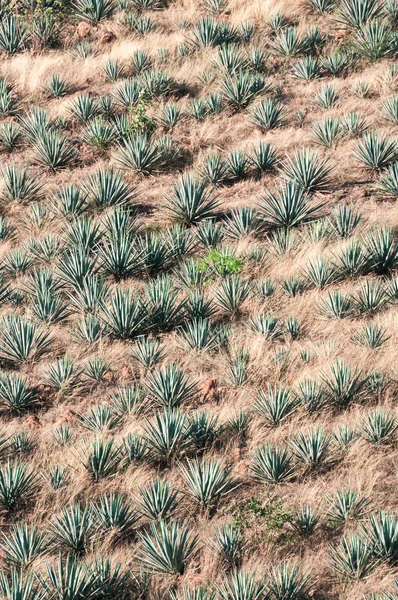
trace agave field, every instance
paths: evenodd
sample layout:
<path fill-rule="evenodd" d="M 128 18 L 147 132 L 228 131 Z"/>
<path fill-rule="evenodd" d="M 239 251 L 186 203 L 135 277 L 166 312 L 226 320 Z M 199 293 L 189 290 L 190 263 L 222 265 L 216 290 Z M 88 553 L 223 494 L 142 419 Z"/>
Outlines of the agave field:
<path fill-rule="evenodd" d="M 398 583 L 398 205 L 398 0 L 0 0 L 0 599 L 13 600 L 398 600 Z"/>

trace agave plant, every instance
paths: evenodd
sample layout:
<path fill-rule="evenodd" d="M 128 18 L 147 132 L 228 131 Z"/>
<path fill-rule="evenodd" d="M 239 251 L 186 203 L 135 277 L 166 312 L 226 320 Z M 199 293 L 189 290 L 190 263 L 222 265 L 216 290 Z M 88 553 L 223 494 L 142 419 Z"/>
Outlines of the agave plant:
<path fill-rule="evenodd" d="M 352 340 L 355 344 L 373 349 L 378 349 L 388 340 L 390 336 L 386 335 L 387 330 L 381 327 L 375 323 L 367 323 L 363 329 L 359 331 L 353 336 Z"/>
<path fill-rule="evenodd" d="M 181 457 L 189 448 L 191 444 L 189 423 L 187 417 L 177 409 L 164 409 L 164 411 L 155 414 L 152 422 L 146 418 L 144 428 L 144 439 L 148 445 L 149 458 L 154 462 L 159 462 L 162 464 L 169 464 L 177 457 Z"/>
<path fill-rule="evenodd" d="M 349 537 L 342 537 L 338 546 L 334 546 L 330 545 L 329 552 L 330 568 L 335 576 L 351 580 L 358 580 L 367 577 L 377 564 L 373 556 L 373 549 L 370 543 L 359 536 L 351 534 Z"/>
<path fill-rule="evenodd" d="M 30 470 L 28 465 L 22 462 L 11 462 L 9 459 L 7 463 L 3 463 L 0 469 L 0 505 L 6 513 L 11 513 L 15 512 L 33 500 L 38 491 L 38 483 L 37 478 L 34 472 Z"/>
<path fill-rule="evenodd" d="M 265 87 L 265 83 L 262 77 L 258 74 L 254 74 L 247 70 L 239 70 L 239 71 L 225 75 L 220 84 L 220 90 L 228 105 L 229 105 L 236 110 L 240 110 L 246 107 Z"/>
<path fill-rule="evenodd" d="M 129 289 L 125 290 L 117 289 L 113 294 L 109 296 L 109 304 L 104 309 L 104 321 L 108 330 L 113 337 L 124 340 L 133 338 L 141 334 L 147 317 L 147 313 L 141 301 L 132 295 Z"/>
<path fill-rule="evenodd" d="M 189 175 L 182 175 L 174 186 L 172 195 L 166 195 L 167 207 L 171 214 L 178 220 L 188 225 L 197 224 L 202 221 L 214 217 L 216 211 L 219 206 L 218 197 L 206 188 L 206 184 L 188 174 Z"/>
<path fill-rule="evenodd" d="M 239 484 L 237 480 L 231 476 L 231 469 L 226 469 L 217 459 L 211 460 L 203 459 L 200 461 L 197 459 L 188 461 L 186 466 L 181 466 L 181 471 L 188 489 L 188 495 L 192 497 L 202 508 L 210 509 L 224 497 L 231 493 Z"/>
<path fill-rule="evenodd" d="M 398 427 L 397 421 L 394 415 L 378 407 L 376 410 L 368 412 L 365 417 L 360 420 L 359 424 L 359 428 L 362 435 L 367 441 L 373 444 L 386 444 L 391 442 Z"/>
<path fill-rule="evenodd" d="M 1 194 L 1 200 L 6 203 L 12 202 L 25 203 L 41 199 L 43 184 L 40 180 L 37 175 L 31 173 L 29 169 L 19 164 L 13 163 L 8 163 L 2 167 L 1 172 L 3 179 L 3 188 Z"/>
<path fill-rule="evenodd" d="M 111 534 L 115 541 L 125 540 L 131 534 L 138 521 L 140 516 L 122 496 L 111 492 L 110 494 L 101 496 L 98 501 L 92 505 L 92 509 L 98 524 L 99 528 L 107 534 Z"/>
<path fill-rule="evenodd" d="M 398 555 L 398 517 L 389 511 L 380 511 L 376 514 L 371 515 L 368 521 L 360 526 L 370 544 L 374 555 L 381 560 L 386 560 L 395 561 Z"/>
<path fill-rule="evenodd" d="M 40 398 L 37 390 L 29 386 L 26 378 L 17 373 L 8 373 L 0 376 L 0 405 L 9 410 L 12 414 L 17 415 L 21 414 L 26 411 L 34 408 L 38 406 L 40 402 Z"/>
<path fill-rule="evenodd" d="M 254 107 L 250 113 L 252 122 L 262 131 L 265 131 L 279 127 L 284 123 L 285 113 L 284 108 L 280 101 L 272 98 L 269 98 L 262 101 Z"/>
<path fill-rule="evenodd" d="M 345 407 L 361 397 L 366 390 L 367 377 L 363 376 L 362 371 L 354 367 L 350 364 L 346 364 L 341 358 L 329 366 L 329 372 L 321 372 L 321 380 L 324 386 L 327 402 L 338 407 Z"/>
<path fill-rule="evenodd" d="M 267 393 L 263 390 L 259 390 L 255 403 L 256 410 L 265 420 L 270 426 L 277 426 L 292 415 L 298 407 L 298 399 L 290 390 L 284 387 L 274 387 L 268 386 Z"/>
<path fill-rule="evenodd" d="M 65 549 L 78 557 L 86 552 L 92 534 L 94 530 L 94 517 L 88 505 L 83 507 L 79 504 L 75 504 L 64 508 L 59 516 L 53 516 L 50 524 L 49 531 L 54 545 L 61 549 Z"/>
<path fill-rule="evenodd" d="M 114 0 L 74 0 L 73 5 L 74 11 L 77 16 L 96 24 L 111 17 L 116 8 L 116 4 Z"/>
<path fill-rule="evenodd" d="M 237 568 L 240 566 L 245 545 L 241 530 L 240 528 L 230 524 L 227 524 L 216 530 L 214 536 L 214 540 L 211 540 L 211 544 L 215 551 L 219 553 L 227 569 Z"/>
<path fill-rule="evenodd" d="M 2 541 L 0 546 L 6 561 L 9 567 L 17 569 L 21 571 L 29 567 L 34 560 L 44 555 L 48 550 L 48 546 L 45 541 L 44 534 L 33 525 L 29 525 L 25 523 L 13 525 L 9 532 L 2 534 Z"/>
<path fill-rule="evenodd" d="M 315 205 L 311 202 L 311 197 L 307 195 L 303 189 L 297 185 L 295 181 L 287 181 L 276 188 L 275 192 L 268 192 L 266 196 L 261 198 L 259 205 L 259 225 L 267 230 L 280 229 L 290 229 L 315 218 L 323 204 L 319 203 Z"/>
<path fill-rule="evenodd" d="M 382 59 L 391 55 L 392 50 L 392 46 L 395 42 L 395 33 L 393 29 L 383 21 L 379 19 L 370 21 L 357 30 L 354 37 L 354 49 L 360 54 L 371 61 L 376 61 Z"/>
<path fill-rule="evenodd" d="M 268 571 L 268 588 L 273 598 L 288 598 L 292 600 L 297 600 L 308 595 L 313 585 L 311 582 L 311 573 L 301 573 L 298 565 L 287 561 L 278 564 L 277 566 Z"/>
<path fill-rule="evenodd" d="M 394 162 L 388 166 L 386 170 L 384 170 L 377 185 L 378 189 L 383 193 L 394 197 L 398 197 L 398 162 Z"/>
<path fill-rule="evenodd" d="M 54 172 L 64 169 L 69 166 L 76 157 L 76 152 L 74 148 L 69 142 L 67 136 L 59 133 L 58 131 L 49 131 L 41 134 L 41 135 L 34 143 L 31 155 L 34 162 L 41 166 L 49 169 Z"/>
<path fill-rule="evenodd" d="M 291 439 L 290 446 L 294 454 L 298 461 L 303 463 L 308 469 L 313 470 L 320 467 L 331 460 L 330 452 L 331 440 L 330 436 L 326 433 L 322 427 L 315 428 L 308 428 L 306 433 L 302 432 Z"/>
<path fill-rule="evenodd" d="M 182 524 L 178 521 L 174 520 L 169 523 L 162 521 L 158 523 L 150 522 L 149 531 L 138 534 L 142 545 L 139 549 L 139 559 L 142 565 L 150 571 L 158 573 L 164 573 L 174 575 L 182 575 L 185 571 L 190 561 L 197 554 L 198 536 L 192 534 L 189 529 L 188 525 Z"/>
<path fill-rule="evenodd" d="M 1 14 L 0 27 L 0 49 L 4 52 L 10 55 L 20 52 L 24 47 L 27 36 L 27 31 L 24 26 L 22 21 L 16 16 L 12 14 L 4 13 L 6 14 Z"/>
<path fill-rule="evenodd" d="M 358 29 L 367 24 L 370 19 L 374 19 L 380 15 L 382 8 L 375 0 L 342 0 L 339 10 L 338 19 L 339 22 L 350 28 Z"/>
<path fill-rule="evenodd" d="M 262 335 L 265 339 L 270 340 L 274 340 L 280 338 L 282 334 L 281 328 L 278 319 L 274 317 L 271 313 L 265 312 L 254 316 L 249 320 L 248 326 L 253 333 L 258 333 Z M 265 291 L 267 292 L 267 288 Z"/>
<path fill-rule="evenodd" d="M 298 33 L 297 28 L 293 26 L 285 27 L 280 27 L 280 18 L 277 27 L 277 34 L 271 43 L 278 55 L 290 57 L 295 56 L 303 52 L 305 48 L 305 41 Z M 274 26 L 275 29 L 276 22 Z"/>
<path fill-rule="evenodd" d="M 218 305 L 224 312 L 230 315 L 236 315 L 240 310 L 242 305 L 249 295 L 250 291 L 250 286 L 249 282 L 243 280 L 239 277 L 235 276 L 231 276 L 221 281 L 219 288 L 215 289 L 215 298 Z"/>
<path fill-rule="evenodd" d="M 99 588 L 98 581 L 98 576 L 94 576 L 87 565 L 80 563 L 76 557 L 72 553 L 68 553 L 65 558 L 61 553 L 58 556 L 58 562 L 54 565 L 46 562 L 47 579 L 40 577 L 41 588 L 45 595 L 44 597 L 50 597 L 55 594 L 58 596 L 69 600 L 74 597 L 92 595 L 97 592 Z"/>
<path fill-rule="evenodd" d="M 313 534 L 318 527 L 320 516 L 311 506 L 307 505 L 295 510 L 289 519 L 289 523 L 293 530 L 302 536 L 307 537 Z"/>
<path fill-rule="evenodd" d="M 34 573 L 25 574 L 21 571 L 13 568 L 10 573 L 3 571 L 0 572 L 0 590 L 4 598 L 11 600 L 15 598 L 29 598 L 32 600 L 43 600 L 43 595 L 42 591 L 36 584 Z"/>
<path fill-rule="evenodd" d="M 114 440 L 113 438 L 107 441 L 101 438 L 96 438 L 91 447 L 84 450 L 83 459 L 83 464 L 91 478 L 96 482 L 105 477 L 113 476 L 117 471 L 120 460 L 121 447 L 115 447 Z"/>
<path fill-rule="evenodd" d="M 168 408 L 174 408 L 179 407 L 181 403 L 190 399 L 197 393 L 196 382 L 190 380 L 186 375 L 184 371 L 174 364 L 170 364 L 161 370 L 156 371 L 152 373 L 148 373 L 145 385 L 150 399 L 157 405 Z"/>
<path fill-rule="evenodd" d="M 282 166 L 281 171 L 288 180 L 292 181 L 301 189 L 306 192 L 323 192 L 327 190 L 330 183 L 330 175 L 332 171 L 332 166 L 327 159 L 320 160 L 317 153 L 313 153 L 307 148 L 303 148 L 302 150 L 296 151 L 293 157 L 288 157 Z"/>
<path fill-rule="evenodd" d="M 260 482 L 277 484 L 292 479 L 294 475 L 294 470 L 291 456 L 286 449 L 277 445 L 265 445 L 258 448 L 252 457 L 252 462 L 249 468 L 254 478 Z"/>
<path fill-rule="evenodd" d="M 360 495 L 358 491 L 350 488 L 341 490 L 337 490 L 335 494 L 328 498 L 328 505 L 327 516 L 331 523 L 338 526 L 345 524 L 349 520 L 359 520 L 364 518 L 370 511 L 370 502 L 369 498 Z"/>
<path fill-rule="evenodd" d="M 393 230 L 387 227 L 370 230 L 364 238 L 365 251 L 366 255 L 366 269 L 377 274 L 388 274 L 391 270 L 395 268 L 398 262 L 398 244 L 395 239 Z"/>
<path fill-rule="evenodd" d="M 261 600 L 266 592 L 266 587 L 264 582 L 257 580 L 257 579 L 254 573 L 250 573 L 245 570 L 234 570 L 230 576 L 224 574 L 222 584 L 217 586 L 217 590 L 220 600 L 236 600 L 239 598 L 244 598 L 248 600 Z"/>
<path fill-rule="evenodd" d="M 172 138 L 166 136 L 160 137 L 156 140 L 149 138 L 146 133 L 139 133 L 133 137 L 129 136 L 120 143 L 116 150 L 115 159 L 118 165 L 124 170 L 136 172 L 145 175 L 155 172 L 165 170 L 178 160 L 181 153 L 180 148 Z"/>
<path fill-rule="evenodd" d="M 389 164 L 397 160 L 398 153 L 397 146 L 395 141 L 390 141 L 386 135 L 378 135 L 374 129 L 365 133 L 361 141 L 359 142 L 354 150 L 354 156 L 359 163 L 366 169 L 372 171 L 377 171 L 385 168 L 389 166 Z"/>
<path fill-rule="evenodd" d="M 52 342 L 49 331 L 44 331 L 29 320 L 23 317 L 9 315 L 3 318 L 2 323 L 2 338 L 0 341 L 0 355 L 4 360 L 19 364 L 39 358 L 50 348 Z"/>
<path fill-rule="evenodd" d="M 169 482 L 164 482 L 160 479 L 155 479 L 150 484 L 143 488 L 139 488 L 140 495 L 137 499 L 140 513 L 144 516 L 152 520 L 165 520 L 173 514 L 178 506 L 179 502 L 177 499 L 178 493 L 177 491 L 173 492 L 171 491 Z"/>

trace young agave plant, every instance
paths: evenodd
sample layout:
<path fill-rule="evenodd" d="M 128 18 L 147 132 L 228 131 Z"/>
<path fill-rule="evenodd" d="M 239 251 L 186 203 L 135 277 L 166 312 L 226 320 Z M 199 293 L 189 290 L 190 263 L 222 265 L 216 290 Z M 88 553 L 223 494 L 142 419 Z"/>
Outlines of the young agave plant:
<path fill-rule="evenodd" d="M 173 492 L 171 491 L 169 482 L 164 482 L 160 479 L 156 479 L 143 488 L 139 487 L 140 496 L 137 498 L 140 514 L 152 520 L 166 520 L 174 513 L 178 506 L 179 502 L 177 499 L 178 491 Z"/>
<path fill-rule="evenodd" d="M 362 396 L 366 389 L 367 377 L 364 377 L 362 371 L 354 367 L 350 364 L 347 364 L 341 359 L 329 366 L 329 372 L 321 372 L 320 376 L 324 387 L 328 404 L 342 408 L 357 400 Z"/>
<path fill-rule="evenodd" d="M 235 276 L 231 276 L 221 281 L 219 288 L 215 289 L 214 292 L 216 302 L 223 312 L 229 315 L 233 316 L 239 313 L 243 304 L 250 294 L 250 283 L 241 279 L 240 277 Z"/>
<path fill-rule="evenodd" d="M 319 304 L 320 313 L 328 318 L 335 319 L 340 319 L 350 317 L 352 314 L 352 306 L 351 301 L 349 296 L 342 294 L 341 290 L 335 290 L 328 293 L 327 297 L 322 299 Z"/>
<path fill-rule="evenodd" d="M 56 131 L 49 131 L 42 134 L 34 143 L 31 155 L 33 161 L 37 164 L 54 172 L 62 170 L 68 167 L 75 159 L 77 154 L 74 148 L 69 142 L 67 136 Z"/>
<path fill-rule="evenodd" d="M 77 417 L 80 424 L 84 427 L 92 431 L 100 433 L 111 429 L 116 426 L 118 420 L 117 418 L 111 409 L 107 404 L 98 404 L 93 407 L 91 407 L 87 415 L 77 413 Z"/>
<path fill-rule="evenodd" d="M 87 549 L 95 526 L 94 517 L 88 506 L 83 507 L 79 504 L 64 508 L 59 516 L 53 517 L 48 531 L 54 544 L 61 549 L 64 549 L 76 556 L 83 555 Z"/>
<path fill-rule="evenodd" d="M 365 237 L 364 241 L 366 257 L 366 271 L 378 274 L 388 274 L 391 270 L 395 268 L 398 263 L 398 244 L 395 239 L 393 230 L 386 227 L 371 230 Z"/>
<path fill-rule="evenodd" d="M 257 411 L 265 420 L 269 425 L 275 427 L 288 418 L 294 413 L 298 406 L 299 401 L 296 395 L 290 390 L 284 387 L 274 387 L 268 386 L 267 393 L 263 390 L 259 390 L 255 403 L 255 407 Z"/>
<path fill-rule="evenodd" d="M 174 575 L 181 575 L 185 572 L 190 560 L 194 558 L 197 553 L 198 547 L 198 536 L 191 533 L 188 526 L 183 524 L 176 520 L 169 523 L 162 521 L 150 523 L 149 531 L 138 534 L 142 545 L 139 549 L 139 559 L 144 568 L 152 572 Z"/>
<path fill-rule="evenodd" d="M 356 333 L 352 338 L 352 342 L 358 345 L 362 346 L 367 347 L 373 350 L 380 348 L 391 336 L 386 335 L 387 329 L 379 326 L 378 324 L 370 322 L 366 324 L 364 328 Z"/>
<path fill-rule="evenodd" d="M 320 516 L 310 505 L 306 505 L 298 509 L 295 510 L 289 520 L 289 523 L 293 530 L 303 537 L 307 537 L 313 534 L 318 527 L 320 519 Z"/>
<path fill-rule="evenodd" d="M 372 171 L 379 171 L 387 167 L 392 163 L 398 159 L 398 150 L 396 141 L 390 141 L 386 135 L 378 135 L 374 129 L 370 131 L 365 133 L 361 141 L 357 145 L 353 152 L 356 159 L 365 169 Z"/>
<path fill-rule="evenodd" d="M 115 541 L 122 541 L 130 536 L 138 521 L 140 516 L 122 496 L 111 492 L 110 494 L 101 496 L 97 502 L 93 503 L 92 509 L 100 529 L 107 534 L 110 534 Z"/>
<path fill-rule="evenodd" d="M 332 167 L 328 159 L 320 159 L 318 154 L 313 152 L 308 148 L 304 148 L 295 152 L 292 158 L 288 156 L 280 170 L 288 181 L 293 181 L 299 188 L 306 192 L 326 192 L 330 183 L 330 175 L 332 171 Z"/>
<path fill-rule="evenodd" d="M 366 416 L 359 423 L 359 429 L 364 439 L 373 444 L 387 444 L 393 442 L 394 435 L 398 428 L 398 423 L 396 417 L 390 413 L 378 407 L 376 410 L 368 412 Z"/>
<path fill-rule="evenodd" d="M 68 469 L 63 466 L 57 465 L 50 469 L 47 473 L 43 474 L 43 477 L 51 487 L 53 490 L 57 490 L 68 484 L 69 480 Z"/>
<path fill-rule="evenodd" d="M 241 564 L 244 549 L 246 544 L 245 543 L 242 534 L 241 529 L 231 524 L 227 524 L 216 530 L 214 536 L 215 539 L 210 542 L 213 548 L 220 554 L 223 561 L 226 566 L 227 570 L 239 568 Z"/>
<path fill-rule="evenodd" d="M 8 317 L 4 317 L 2 321 L 2 337 L 0 341 L 0 355 L 3 359 L 12 363 L 20 364 L 39 358 L 49 349 L 52 342 L 49 332 L 43 331 L 32 322 L 23 317 L 8 315 Z"/>
<path fill-rule="evenodd" d="M 217 590 L 220 600 L 226 600 L 242 598 L 249 600 L 261 600 L 266 594 L 266 586 L 264 582 L 257 580 L 256 575 L 245 570 L 234 570 L 230 576 L 224 573 L 222 585 L 217 585 Z"/>
<path fill-rule="evenodd" d="M 241 110 L 247 106 L 265 87 L 265 81 L 260 75 L 254 74 L 247 70 L 240 70 L 232 74 L 228 74 L 221 80 L 220 87 L 220 91 L 229 106 L 230 106 L 235 110 Z"/>
<path fill-rule="evenodd" d="M 22 462 L 13 462 L 9 461 L 0 467 L 0 505 L 6 513 L 13 513 L 20 509 L 29 502 L 33 500 L 38 491 L 38 483 L 37 478 L 34 472 L 29 470 L 29 466 Z"/>
<path fill-rule="evenodd" d="M 191 399 L 197 392 L 197 387 L 196 382 L 192 381 L 186 375 L 184 371 L 174 364 L 170 364 L 161 370 L 155 371 L 153 373 L 149 372 L 145 384 L 149 397 L 156 406 L 164 407 L 170 409 L 179 407 L 182 403 Z"/>
<path fill-rule="evenodd" d="M 285 110 L 280 101 L 272 98 L 268 98 L 261 101 L 258 105 L 254 107 L 250 113 L 252 121 L 262 132 L 277 128 L 282 126 L 285 120 Z"/>
<path fill-rule="evenodd" d="M 255 479 L 261 482 L 271 484 L 277 484 L 289 481 L 294 477 L 294 470 L 292 462 L 292 457 L 288 452 L 286 448 L 283 448 L 275 444 L 276 445 L 265 445 L 258 448 L 252 458 L 252 462 L 249 467 L 252 474 Z"/>
<path fill-rule="evenodd" d="M 104 307 L 104 322 L 109 333 L 114 338 L 123 340 L 132 339 L 142 334 L 145 327 L 147 316 L 147 311 L 140 299 L 131 294 L 130 289 L 124 290 L 119 288 L 113 294 L 109 296 L 109 305 Z"/>
<path fill-rule="evenodd" d="M 17 373 L 8 373 L 6 374 L 2 374 L 0 380 L 0 405 L 4 408 L 8 410 L 14 415 L 18 415 L 22 414 L 26 411 L 36 408 L 40 403 L 40 398 L 37 389 L 29 386 L 26 378 Z"/>
<path fill-rule="evenodd" d="M 39 180 L 37 175 L 31 173 L 29 169 L 19 164 L 13 163 L 7 163 L 1 170 L 3 181 L 3 186 L 1 194 L 1 200 L 6 203 L 14 202 L 21 203 L 26 203 L 42 199 L 43 182 Z"/>
<path fill-rule="evenodd" d="M 219 205 L 218 197 L 214 195 L 211 190 L 207 189 L 204 183 L 192 177 L 194 176 L 189 175 L 182 175 L 174 186 L 172 195 L 166 195 L 168 209 L 175 218 L 187 225 L 192 225 L 197 224 L 204 220 L 210 219 L 214 217 Z"/>
<path fill-rule="evenodd" d="M 306 433 L 302 432 L 290 440 L 290 446 L 298 461 L 302 462 L 310 470 L 314 470 L 324 465 L 331 460 L 330 452 L 331 440 L 330 436 L 326 433 L 322 427 L 315 428 L 317 429 L 308 428 Z"/>
<path fill-rule="evenodd" d="M 180 412 L 176 409 L 172 410 L 164 409 L 164 411 L 154 415 L 154 420 L 151 422 L 146 419 L 144 427 L 144 439 L 147 444 L 148 448 L 149 459 L 154 462 L 158 462 L 168 465 L 177 457 L 182 457 L 191 445 L 189 422 L 186 415 Z"/>
<path fill-rule="evenodd" d="M 360 495 L 359 491 L 349 488 L 341 490 L 337 490 L 335 494 L 327 499 L 329 505 L 326 514 L 330 522 L 336 526 L 341 526 L 350 520 L 362 520 L 370 511 L 370 502 L 369 498 Z"/>
<path fill-rule="evenodd" d="M 121 447 L 115 447 L 114 440 L 112 437 L 108 442 L 101 438 L 96 438 L 91 447 L 84 450 L 83 457 L 83 464 L 89 475 L 96 483 L 102 478 L 114 475 L 118 470 L 120 459 Z"/>
<path fill-rule="evenodd" d="M 361 524 L 361 528 L 372 548 L 374 557 L 382 560 L 395 561 L 398 555 L 398 517 L 389 511 L 380 511 L 376 514 L 372 514 L 367 522 Z"/>
<path fill-rule="evenodd" d="M 44 538 L 44 534 L 33 525 L 29 525 L 25 523 L 13 525 L 8 533 L 2 533 L 2 541 L 0 545 L 5 560 L 9 568 L 14 568 L 22 571 L 30 566 L 34 560 L 44 555 L 49 550 L 48 545 Z"/>
<path fill-rule="evenodd" d="M 342 537 L 338 546 L 334 546 L 330 545 L 328 554 L 330 563 L 330 567 L 335 577 L 345 580 L 359 580 L 368 576 L 377 565 L 378 561 L 374 559 L 373 549 L 370 542 L 353 533 L 347 537 Z"/>
<path fill-rule="evenodd" d="M 211 460 L 203 459 L 200 461 L 196 459 L 187 461 L 187 466 L 181 466 L 181 471 L 188 489 L 188 495 L 198 503 L 201 508 L 210 510 L 223 498 L 228 495 L 238 487 L 239 483 L 235 478 L 231 476 L 231 469 L 225 468 L 217 459 Z"/>
<path fill-rule="evenodd" d="M 259 205 L 259 226 L 265 230 L 286 229 L 296 227 L 317 217 L 320 209 L 324 203 L 319 203 L 315 205 L 311 202 L 311 197 L 307 195 L 305 191 L 295 183 L 297 182 L 292 180 L 285 182 L 276 188 L 275 192 L 268 191 L 266 196 L 261 197 Z"/>
<path fill-rule="evenodd" d="M 298 565 L 286 561 L 278 564 L 279 565 L 268 571 L 268 589 L 274 598 L 288 598 L 292 600 L 299 600 L 304 597 L 307 597 L 313 585 L 311 582 L 311 573 L 301 573 Z"/>

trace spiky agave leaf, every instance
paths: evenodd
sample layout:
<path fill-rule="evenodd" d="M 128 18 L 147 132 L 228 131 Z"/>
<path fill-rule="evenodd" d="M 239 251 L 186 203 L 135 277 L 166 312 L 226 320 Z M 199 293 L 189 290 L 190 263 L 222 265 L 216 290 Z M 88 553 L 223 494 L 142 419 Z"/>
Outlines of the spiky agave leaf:
<path fill-rule="evenodd" d="M 345 524 L 348 520 L 362 520 L 370 511 L 370 507 L 371 503 L 369 498 L 365 496 L 361 496 L 357 490 L 350 488 L 344 488 L 344 489 L 336 491 L 334 495 L 327 498 L 328 502 L 328 508 L 326 514 L 329 520 L 334 524 L 338 526 Z"/>
<path fill-rule="evenodd" d="M 350 364 L 346 364 L 343 359 L 339 359 L 334 363 L 329 366 L 329 372 L 322 371 L 320 375 L 321 380 L 324 386 L 326 396 L 328 403 L 340 407 L 344 407 L 356 400 L 365 392 L 365 388 L 368 378 L 363 376 L 363 372 Z"/>
<path fill-rule="evenodd" d="M 34 162 L 39 165 L 47 168 L 54 172 L 67 168 L 76 157 L 76 152 L 74 148 L 69 142 L 67 136 L 59 133 L 60 132 L 50 130 L 42 134 L 34 143 L 31 156 Z"/>
<path fill-rule="evenodd" d="M 370 544 L 373 550 L 373 554 L 378 558 L 385 560 L 395 561 L 398 555 L 398 520 L 397 516 L 388 510 L 384 511 L 380 510 L 379 512 L 370 516 L 368 521 L 361 525 L 362 530 Z"/>

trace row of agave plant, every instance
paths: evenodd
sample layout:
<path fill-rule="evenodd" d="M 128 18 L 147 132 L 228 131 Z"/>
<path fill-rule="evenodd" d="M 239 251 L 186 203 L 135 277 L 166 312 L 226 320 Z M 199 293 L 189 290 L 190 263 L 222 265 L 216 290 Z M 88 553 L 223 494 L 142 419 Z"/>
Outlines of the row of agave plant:
<path fill-rule="evenodd" d="M 343 0 L 339 3 L 332 0 L 308 0 L 305 6 L 313 13 L 334 14 L 333 25 L 347 30 L 352 36 L 354 46 L 368 58 L 377 59 L 393 53 L 396 48 L 396 39 L 394 27 L 398 19 L 398 10 L 396 0 L 390 0 L 381 6 L 374 0 Z M 165 8 L 167 3 L 157 0 L 76 0 L 62 7 L 70 10 L 73 16 L 87 20 L 94 24 L 110 19 L 116 13 L 120 20 L 135 35 L 146 35 L 156 28 L 156 22 L 147 12 Z M 61 24 L 54 14 L 39 11 L 35 14 L 28 11 L 28 18 L 22 19 L 9 12 L 5 1 L 0 13 L 0 47 L 3 52 L 10 54 L 22 51 L 31 43 L 40 48 L 50 47 L 60 42 Z M 225 0 L 207 0 L 204 4 L 204 9 L 208 14 L 200 19 L 197 24 L 183 23 L 182 27 L 191 30 L 190 45 L 196 48 L 216 46 L 241 40 L 249 41 L 255 33 L 254 24 L 249 22 L 234 27 L 224 20 L 218 22 L 217 18 L 227 7 Z M 287 17 L 280 13 L 276 13 L 268 20 L 268 27 L 275 37 L 271 45 L 276 53 L 286 56 L 291 56 L 314 51 L 325 42 L 325 37 L 316 30 L 316 34 L 311 32 L 305 36 L 300 35 L 295 26 L 294 19 Z M 61 14 L 62 5 L 58 9 Z"/>

